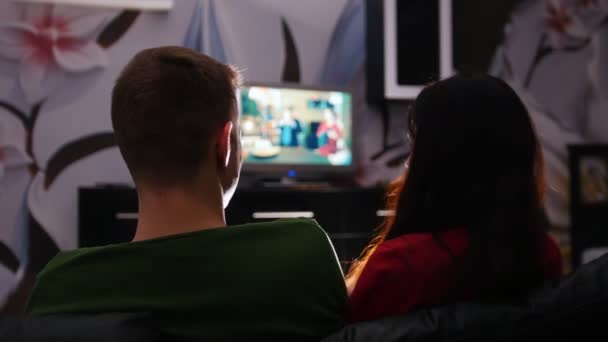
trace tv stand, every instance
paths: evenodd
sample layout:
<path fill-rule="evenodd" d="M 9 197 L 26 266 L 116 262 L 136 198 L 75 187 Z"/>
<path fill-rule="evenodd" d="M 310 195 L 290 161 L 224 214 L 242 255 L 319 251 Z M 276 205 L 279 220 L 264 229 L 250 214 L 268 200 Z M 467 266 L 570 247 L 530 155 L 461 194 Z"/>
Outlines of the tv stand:
<path fill-rule="evenodd" d="M 273 177 L 261 177 L 254 175 L 242 175 L 238 188 L 241 189 L 253 190 L 258 189 L 291 189 L 295 190 L 302 189 L 328 189 L 359 188 L 359 185 L 350 177 L 336 177 L 332 178 L 312 177 L 297 177 L 293 176 Z"/>
<path fill-rule="evenodd" d="M 289 177 L 285 177 L 278 180 L 265 180 L 260 182 L 259 186 L 263 188 L 278 188 L 301 189 L 316 189 L 331 188 L 332 186 L 329 181 L 324 181 L 302 180 L 298 179 Z"/>
<path fill-rule="evenodd" d="M 297 181 L 284 184 L 276 181 L 273 186 L 259 187 L 239 187 L 226 211 L 226 218 L 229 225 L 272 220 L 282 218 L 301 217 L 314 219 L 325 229 L 333 243 L 337 253 L 346 269 L 352 259 L 357 257 L 361 251 L 373 236 L 373 231 L 386 217 L 384 189 L 380 187 L 367 188 L 347 186 L 340 187 L 334 184 Z M 137 195 L 135 189 L 130 187 L 116 187 L 101 186 L 79 188 L 79 246 L 84 247 L 131 241 L 137 221 Z"/>

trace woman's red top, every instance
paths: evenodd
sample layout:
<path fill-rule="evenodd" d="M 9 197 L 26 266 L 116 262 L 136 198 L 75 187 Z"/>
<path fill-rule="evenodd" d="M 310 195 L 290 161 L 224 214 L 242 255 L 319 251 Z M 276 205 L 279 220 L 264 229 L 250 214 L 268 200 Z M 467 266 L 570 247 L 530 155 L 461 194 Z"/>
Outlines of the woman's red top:
<path fill-rule="evenodd" d="M 441 233 L 442 246 L 431 234 L 425 233 L 408 234 L 383 242 L 370 257 L 362 272 L 350 297 L 346 315 L 346 322 L 351 323 L 376 319 L 387 316 L 400 315 L 415 309 L 461 301 L 474 300 L 477 292 L 474 280 L 465 278 L 455 268 L 453 256 L 463 255 L 468 247 L 467 229 L 455 229 Z M 548 234 L 544 234 L 540 248 L 543 256 L 543 268 L 547 278 L 556 278 L 562 275 L 562 263 L 560 251 L 556 243 Z M 449 248 L 449 254 L 445 247 Z"/>

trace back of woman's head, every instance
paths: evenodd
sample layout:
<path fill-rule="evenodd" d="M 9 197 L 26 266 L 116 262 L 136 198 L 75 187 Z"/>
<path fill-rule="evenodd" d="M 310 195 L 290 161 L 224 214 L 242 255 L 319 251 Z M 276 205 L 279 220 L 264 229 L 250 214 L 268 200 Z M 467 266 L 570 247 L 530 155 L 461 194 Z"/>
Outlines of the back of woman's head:
<path fill-rule="evenodd" d="M 458 76 L 434 84 L 424 89 L 411 107 L 409 133 L 412 140 L 412 149 L 408 167 L 407 184 L 403 189 L 397 213 L 396 222 L 392 235 L 415 230 L 429 231 L 473 224 L 488 213 L 492 212 L 495 218 L 530 212 L 538 214 L 540 203 L 539 194 L 541 161 L 537 138 L 526 107 L 512 89 L 501 80 L 488 76 L 465 77 Z M 510 231 L 525 228 L 513 226 Z M 513 219 L 521 220 L 525 217 L 519 216 Z"/>
<path fill-rule="evenodd" d="M 396 213 L 380 232 L 378 242 L 410 233 L 421 232 L 431 233 L 438 239 L 441 231 L 463 227 L 469 230 L 470 250 L 466 257 L 454 259 L 465 278 L 475 277 L 479 284 L 481 294 L 489 299 L 523 295 L 542 279 L 537 250 L 541 227 L 542 160 L 534 128 L 526 108 L 514 91 L 504 81 L 488 76 L 456 76 L 425 87 L 412 106 L 409 115 L 409 134 L 412 140 L 412 147 L 406 174 L 394 186 L 392 206 Z"/>
<path fill-rule="evenodd" d="M 428 232 L 436 234 L 443 230 L 459 227 L 467 227 L 471 243 L 470 253 L 462 264 L 473 266 L 463 271 L 478 276 L 482 294 L 488 297 L 517 296 L 522 295 L 542 279 L 538 250 L 541 227 L 542 159 L 536 135 L 527 109 L 513 90 L 501 80 L 488 76 L 463 77 L 458 76 L 430 85 L 422 91 L 411 108 L 409 132 L 412 139 L 412 148 L 407 175 L 395 207 L 396 213 L 388 238 L 411 232 Z"/>

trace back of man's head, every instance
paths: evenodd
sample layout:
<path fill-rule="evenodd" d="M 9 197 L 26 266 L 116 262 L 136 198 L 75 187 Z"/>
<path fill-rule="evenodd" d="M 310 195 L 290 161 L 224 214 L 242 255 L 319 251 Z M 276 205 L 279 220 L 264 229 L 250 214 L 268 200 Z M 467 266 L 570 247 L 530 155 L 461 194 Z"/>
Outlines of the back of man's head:
<path fill-rule="evenodd" d="M 116 82 L 112 95 L 112 121 L 118 145 L 137 186 L 168 187 L 182 187 L 191 185 L 198 180 L 204 168 L 213 169 L 224 189 L 237 180 L 240 169 L 240 146 L 237 123 L 236 102 L 239 74 L 236 70 L 207 56 L 182 47 L 162 47 L 140 51 L 127 65 Z"/>

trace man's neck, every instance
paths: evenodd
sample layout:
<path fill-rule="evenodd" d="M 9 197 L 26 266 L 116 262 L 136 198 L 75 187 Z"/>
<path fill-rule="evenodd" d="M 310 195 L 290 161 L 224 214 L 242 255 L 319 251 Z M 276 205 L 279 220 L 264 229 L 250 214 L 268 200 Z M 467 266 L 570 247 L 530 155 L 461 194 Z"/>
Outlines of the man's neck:
<path fill-rule="evenodd" d="M 159 191 L 139 191 L 139 209 L 137 230 L 133 241 L 139 241 L 192 232 L 226 226 L 223 206 L 221 188 L 206 192 L 202 195 L 178 189 L 165 190 Z"/>

